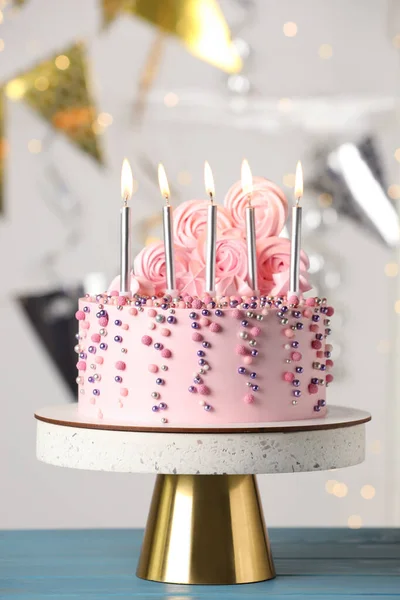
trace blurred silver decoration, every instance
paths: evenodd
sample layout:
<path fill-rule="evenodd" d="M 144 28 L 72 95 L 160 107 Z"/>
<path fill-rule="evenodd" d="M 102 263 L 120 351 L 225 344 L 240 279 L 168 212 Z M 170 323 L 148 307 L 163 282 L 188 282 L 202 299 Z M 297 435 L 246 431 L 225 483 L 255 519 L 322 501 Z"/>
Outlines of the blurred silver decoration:
<path fill-rule="evenodd" d="M 346 142 L 325 154 L 325 163 L 323 169 L 312 183 L 314 190 L 320 193 L 329 192 L 333 198 L 333 206 L 323 211 L 322 218 L 324 224 L 328 226 L 335 223 L 339 213 L 351 219 L 359 226 L 389 247 L 394 247 L 399 244 L 400 238 L 399 218 L 393 202 L 386 194 L 380 156 L 373 139 L 367 136 L 361 143 Z"/>

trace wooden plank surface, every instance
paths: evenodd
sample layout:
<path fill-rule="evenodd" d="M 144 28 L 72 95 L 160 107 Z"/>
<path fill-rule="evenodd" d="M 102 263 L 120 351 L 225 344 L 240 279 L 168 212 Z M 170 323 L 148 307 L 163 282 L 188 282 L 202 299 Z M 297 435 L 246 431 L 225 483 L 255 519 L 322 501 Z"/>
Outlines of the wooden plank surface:
<path fill-rule="evenodd" d="M 301 598 L 356 600 L 363 598 L 384 599 L 400 598 L 400 529 L 363 529 L 355 531 L 340 529 L 271 529 L 270 536 L 278 577 L 272 581 L 242 586 L 188 586 L 166 585 L 139 580 L 134 575 L 143 532 L 139 530 L 106 530 L 8 531 L 0 532 L 0 600 L 37 600 L 45 599 L 78 600 L 84 599 L 109 600 L 113 599 L 128 600 L 142 599 L 157 600 L 165 597 L 171 600 L 224 600 L 274 598 L 297 600 Z"/>

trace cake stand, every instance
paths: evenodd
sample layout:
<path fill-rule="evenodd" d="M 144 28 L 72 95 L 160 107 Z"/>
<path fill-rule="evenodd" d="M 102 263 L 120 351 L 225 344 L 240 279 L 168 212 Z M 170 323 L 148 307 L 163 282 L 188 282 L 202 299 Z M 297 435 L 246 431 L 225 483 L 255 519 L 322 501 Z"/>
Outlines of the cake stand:
<path fill-rule="evenodd" d="M 101 422 L 80 416 L 75 405 L 48 407 L 37 411 L 37 459 L 50 464 L 70 468 L 121 472 L 157 474 L 137 574 L 140 578 L 169 583 L 192 584 L 227 584 L 256 582 L 273 578 L 275 573 L 255 475 L 313 471 L 347 467 L 361 463 L 365 456 L 365 424 L 372 417 L 364 411 L 332 406 L 324 418 L 311 420 L 209 428 L 178 428 L 171 426 L 143 428 L 116 421 Z"/>

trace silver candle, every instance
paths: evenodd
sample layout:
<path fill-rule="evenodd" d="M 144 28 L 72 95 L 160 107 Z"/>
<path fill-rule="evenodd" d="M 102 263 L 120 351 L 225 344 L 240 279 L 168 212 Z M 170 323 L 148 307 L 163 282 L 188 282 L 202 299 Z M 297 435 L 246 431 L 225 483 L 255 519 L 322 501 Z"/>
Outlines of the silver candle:
<path fill-rule="evenodd" d="M 216 252 L 217 230 L 217 206 L 214 202 L 215 191 L 213 177 L 211 169 L 207 161 L 206 160 L 204 172 L 206 191 L 210 198 L 210 202 L 208 206 L 207 215 L 207 226 L 206 249 L 206 276 L 205 283 L 206 287 L 205 291 L 210 294 L 215 294 Z"/>
<path fill-rule="evenodd" d="M 292 209 L 292 222 L 291 243 L 290 276 L 288 296 L 294 295 L 299 297 L 300 293 L 300 264 L 301 242 L 302 209 L 300 202 L 303 192 L 303 180 L 302 167 L 300 161 L 298 161 L 296 169 L 295 192 L 295 204 Z"/>
<path fill-rule="evenodd" d="M 121 177 L 121 193 L 123 201 L 123 205 L 120 211 L 120 295 L 130 295 L 131 253 L 131 219 L 130 208 L 127 203 L 131 197 L 133 184 L 132 172 L 128 160 L 124 159 L 122 166 Z"/>
<path fill-rule="evenodd" d="M 253 292 L 258 293 L 258 272 L 257 263 L 256 240 L 255 215 L 255 209 L 251 204 L 252 200 L 253 184 L 251 171 L 247 160 L 243 160 L 242 164 L 241 173 L 242 188 L 244 193 L 248 195 L 248 200 L 249 204 L 246 208 L 246 235 L 247 247 L 248 269 L 248 274 L 249 284 Z"/>
<path fill-rule="evenodd" d="M 175 276 L 174 253 L 172 215 L 172 208 L 170 204 L 170 192 L 165 170 L 162 164 L 159 164 L 158 169 L 158 177 L 161 194 L 165 198 L 166 204 L 163 208 L 163 228 L 164 246 L 166 266 L 166 281 L 167 293 L 172 295 L 176 294 L 176 281 Z"/>

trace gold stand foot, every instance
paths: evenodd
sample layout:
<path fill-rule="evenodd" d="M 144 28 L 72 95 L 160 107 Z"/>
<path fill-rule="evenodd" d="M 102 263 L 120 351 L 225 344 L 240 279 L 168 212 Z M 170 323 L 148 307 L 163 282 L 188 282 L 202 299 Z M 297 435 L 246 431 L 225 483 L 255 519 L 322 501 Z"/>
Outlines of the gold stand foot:
<path fill-rule="evenodd" d="M 234 584 L 261 581 L 275 577 L 275 573 L 255 475 L 158 475 L 153 495 L 137 571 L 138 577 L 159 582 L 182 584 Z"/>

